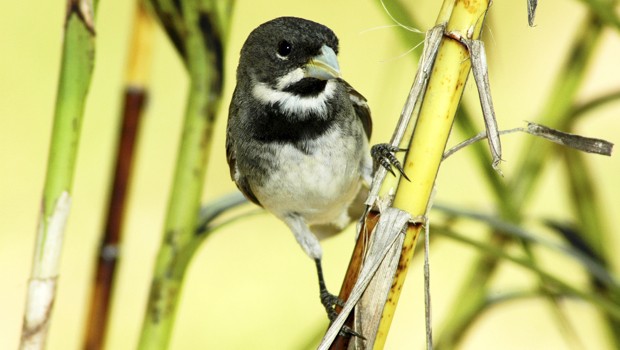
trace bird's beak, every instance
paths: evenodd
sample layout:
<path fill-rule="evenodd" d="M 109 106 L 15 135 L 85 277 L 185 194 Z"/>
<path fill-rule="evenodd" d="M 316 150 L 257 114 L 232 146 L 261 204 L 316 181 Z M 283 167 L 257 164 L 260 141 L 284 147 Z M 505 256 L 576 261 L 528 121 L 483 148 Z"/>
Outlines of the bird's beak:
<path fill-rule="evenodd" d="M 332 48 L 326 45 L 323 45 L 319 55 L 313 57 L 304 67 L 304 77 L 325 80 L 333 79 L 341 77 L 340 71 L 336 55 Z"/>

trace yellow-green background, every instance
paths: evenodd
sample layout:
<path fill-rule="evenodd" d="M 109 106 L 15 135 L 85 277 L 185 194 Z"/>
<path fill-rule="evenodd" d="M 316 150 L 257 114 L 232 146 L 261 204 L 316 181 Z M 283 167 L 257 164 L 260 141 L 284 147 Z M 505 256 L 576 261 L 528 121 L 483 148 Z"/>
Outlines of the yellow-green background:
<path fill-rule="evenodd" d="M 302 252 L 284 225 L 266 214 L 232 226 L 212 236 L 198 252 L 188 272 L 172 341 L 172 349 L 298 349 L 312 339 L 327 324 L 319 300 L 313 264 Z M 60 55 L 65 1 L 4 1 L 0 16 L 0 350 L 17 348 L 48 149 Z M 65 238 L 60 277 L 48 349 L 80 349 L 89 291 L 108 188 L 132 14 L 133 1 L 101 0 L 97 17 L 97 50 L 95 72 L 86 110 L 73 193 L 73 205 Z M 227 54 L 225 95 L 217 127 L 204 195 L 205 201 L 236 189 L 229 178 L 224 152 L 224 130 L 238 52 L 249 31 L 264 21 L 283 15 L 296 15 L 323 23 L 335 30 L 341 41 L 340 65 L 345 78 L 369 99 L 375 121 L 374 143 L 388 140 L 415 73 L 412 56 L 402 54 L 423 39 L 412 33 L 408 45 L 400 41 L 397 27 L 369 30 L 392 24 L 376 1 L 243 1 L 236 2 Z M 179 134 L 188 79 L 168 40 L 157 30 L 150 83 L 151 99 L 141 132 L 128 210 L 107 349 L 133 349 L 137 341 L 151 272 L 160 236 Z M 485 31 L 492 90 L 500 127 L 514 127 L 536 118 L 585 11 L 580 1 L 555 0 L 541 1 L 535 28 L 528 28 L 524 1 L 495 1 Z M 534 300 L 514 302 L 491 310 L 474 325 L 464 341 L 464 349 L 568 349 L 547 304 Z M 460 277 L 474 253 L 468 248 L 443 239 L 431 247 L 434 324 L 448 316 Z M 441 166 L 436 200 L 483 210 L 490 210 L 488 191 L 464 151 Z M 423 303 L 421 267 L 418 260 L 411 269 L 386 349 L 418 349 L 423 347 Z M 618 33 L 607 29 L 580 94 L 580 101 L 620 86 L 620 41 Z M 559 164 L 551 164 L 526 211 L 530 217 L 570 218 L 570 209 Z M 620 210 L 620 159 L 592 156 L 587 159 L 596 174 L 603 205 L 598 209 L 606 216 L 611 233 L 619 233 L 614 224 Z M 604 343 L 599 318 L 592 308 L 581 301 L 566 302 L 569 318 L 588 349 L 601 349 Z M 336 291 L 347 263 L 353 240 L 352 229 L 324 243 L 327 285 Z M 617 102 L 593 113 L 578 126 L 579 133 L 618 142 L 620 131 L 620 107 Z M 535 280 L 522 270 L 506 264 L 493 282 L 499 292 L 530 284 Z M 547 254 L 542 261 L 576 283 L 587 281 L 574 262 Z M 410 10 L 426 29 L 432 26 L 441 1 L 411 1 Z M 527 135 L 505 137 L 503 172 L 508 176 L 515 172 L 517 147 Z M 470 81 L 464 101 L 477 111 L 475 90 Z M 620 249 L 620 238 L 614 237 L 608 242 L 609 250 Z M 615 272 L 620 268 L 620 258 L 612 262 Z"/>

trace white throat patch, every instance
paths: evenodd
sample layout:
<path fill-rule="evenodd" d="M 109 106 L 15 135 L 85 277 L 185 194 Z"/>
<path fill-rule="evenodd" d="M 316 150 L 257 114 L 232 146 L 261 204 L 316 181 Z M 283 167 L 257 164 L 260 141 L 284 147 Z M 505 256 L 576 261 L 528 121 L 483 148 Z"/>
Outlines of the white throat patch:
<path fill-rule="evenodd" d="M 265 104 L 278 104 L 282 112 L 290 115 L 294 114 L 303 115 L 314 113 L 324 116 L 327 112 L 327 102 L 334 94 L 336 90 L 336 82 L 333 80 L 328 80 L 324 90 L 316 96 L 306 97 L 296 95 L 292 93 L 280 90 L 300 80 L 304 76 L 300 68 L 291 72 L 280 79 L 277 85 L 277 89 L 273 89 L 264 83 L 256 83 L 252 91 L 253 96 L 261 102 Z"/>
<path fill-rule="evenodd" d="M 304 72 L 302 68 L 298 68 L 294 70 L 281 77 L 277 80 L 276 88 L 279 90 L 283 90 L 289 86 L 293 84 L 298 82 L 304 78 Z"/>

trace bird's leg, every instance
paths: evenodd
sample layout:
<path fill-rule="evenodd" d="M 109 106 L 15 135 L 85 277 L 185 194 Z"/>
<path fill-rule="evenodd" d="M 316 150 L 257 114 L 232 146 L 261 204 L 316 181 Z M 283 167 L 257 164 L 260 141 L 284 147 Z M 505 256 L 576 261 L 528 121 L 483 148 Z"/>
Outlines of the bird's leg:
<path fill-rule="evenodd" d="M 325 308 L 327 313 L 330 320 L 331 321 L 337 317 L 337 313 L 335 309 L 336 305 L 341 307 L 344 305 L 343 301 L 339 299 L 336 295 L 330 293 L 327 289 L 322 270 L 321 259 L 315 259 L 316 266 L 319 283 L 320 292 L 320 296 L 321 302 Z"/>
<path fill-rule="evenodd" d="M 380 165 L 383 167 L 393 175 L 396 175 L 392 167 L 392 166 L 396 168 L 405 179 L 410 180 L 405 173 L 403 168 L 401 164 L 393 153 L 401 151 L 406 151 L 406 149 L 402 149 L 387 143 L 381 143 L 371 146 L 371 155 L 374 161 L 375 165 L 375 170 L 378 165 Z"/>
<path fill-rule="evenodd" d="M 321 302 L 325 309 L 327 313 L 330 323 L 334 321 L 338 315 L 338 313 L 335 308 L 337 306 L 343 307 L 344 303 L 339 297 L 331 293 L 327 290 L 322 270 L 321 259 L 317 258 L 315 262 L 319 281 L 320 295 Z M 345 324 L 340 331 L 340 336 L 355 336 L 360 338 L 365 339 L 362 335 L 356 332 Z"/>

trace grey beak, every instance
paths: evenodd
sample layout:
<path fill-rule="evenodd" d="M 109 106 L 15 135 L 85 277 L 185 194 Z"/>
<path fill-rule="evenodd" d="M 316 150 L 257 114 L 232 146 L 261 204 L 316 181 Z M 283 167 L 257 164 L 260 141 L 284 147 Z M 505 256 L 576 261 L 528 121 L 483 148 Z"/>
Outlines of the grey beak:
<path fill-rule="evenodd" d="M 309 77 L 324 80 L 334 79 L 341 77 L 340 71 L 336 55 L 333 49 L 326 45 L 323 45 L 321 49 L 320 54 L 312 58 L 309 63 L 304 66 L 304 77 Z"/>

